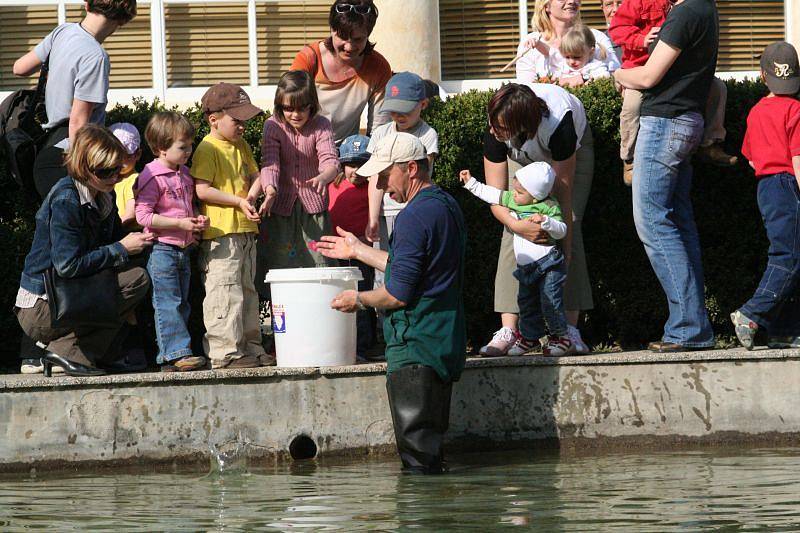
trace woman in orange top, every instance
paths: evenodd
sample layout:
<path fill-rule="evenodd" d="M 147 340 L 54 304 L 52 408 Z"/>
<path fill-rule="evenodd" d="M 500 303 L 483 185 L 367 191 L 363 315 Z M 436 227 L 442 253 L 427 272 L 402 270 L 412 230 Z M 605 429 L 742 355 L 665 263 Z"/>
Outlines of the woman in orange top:
<path fill-rule="evenodd" d="M 388 122 L 390 116 L 379 113 L 384 95 L 384 89 L 392 74 L 391 67 L 384 57 L 374 49 L 374 44 L 368 40 L 377 20 L 378 11 L 372 0 L 335 0 L 329 14 L 330 37 L 325 40 L 312 43 L 303 47 L 298 53 L 290 69 L 308 71 L 314 78 L 321 108 L 321 114 L 330 120 L 334 133 L 334 139 L 337 146 L 348 136 L 358 134 L 360 129 L 360 121 L 364 108 L 368 109 L 366 134 L 369 135 L 373 127 Z"/>

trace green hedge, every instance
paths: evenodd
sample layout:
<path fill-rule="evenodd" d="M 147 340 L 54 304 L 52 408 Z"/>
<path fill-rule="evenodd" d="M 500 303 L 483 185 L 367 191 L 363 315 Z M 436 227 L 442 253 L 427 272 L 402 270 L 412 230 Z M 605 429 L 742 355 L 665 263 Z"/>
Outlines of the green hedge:
<path fill-rule="evenodd" d="M 596 308 L 587 313 L 582 328 L 587 338 L 595 344 L 637 347 L 660 336 L 666 313 L 666 302 L 634 229 L 631 208 L 631 190 L 621 182 L 621 163 L 618 157 L 620 99 L 610 83 L 600 81 L 575 91 L 585 105 L 595 140 L 595 177 L 583 226 L 588 261 Z M 755 201 L 755 180 L 745 161 L 728 170 L 696 163 L 693 198 L 703 251 L 707 303 L 716 332 L 729 338 L 732 332 L 726 316 L 746 299 L 756 286 L 766 261 L 767 244 Z M 469 168 L 475 176 L 482 177 L 482 136 L 486 126 L 486 106 L 491 93 L 472 91 L 443 101 L 435 100 L 424 117 L 439 133 L 441 151 L 433 178 L 460 201 L 467 219 L 469 235 L 466 295 L 470 341 L 477 346 L 499 325 L 493 310 L 493 285 L 501 228 L 484 204 L 462 190 L 457 178 L 459 169 Z M 0 182 L 5 192 L 0 198 L 0 237 L 5 244 L 0 269 L 2 295 L 9 310 L 14 300 L 21 266 L 32 236 L 33 208 L 4 173 L 5 164 L 0 164 Z M 762 83 L 729 81 L 728 86 L 727 137 L 726 146 L 729 153 L 739 153 L 747 112 L 766 91 Z M 108 122 L 126 121 L 134 124 L 143 132 L 150 114 L 163 108 L 162 104 L 135 100 L 131 106 L 117 106 L 108 113 Z M 0 314 L 0 331 L 9 362 L 15 355 L 19 329 L 11 312 Z M 258 160 L 263 117 L 249 122 L 245 135 Z M 196 142 L 209 131 L 197 105 L 184 113 L 198 127 Z M 140 166 L 152 158 L 146 147 Z"/>

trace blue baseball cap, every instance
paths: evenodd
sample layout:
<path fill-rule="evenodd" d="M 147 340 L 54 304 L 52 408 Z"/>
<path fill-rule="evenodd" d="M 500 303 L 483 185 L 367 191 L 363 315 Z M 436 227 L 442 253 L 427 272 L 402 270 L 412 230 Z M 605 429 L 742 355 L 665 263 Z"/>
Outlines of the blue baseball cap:
<path fill-rule="evenodd" d="M 365 163 L 370 157 L 370 153 L 366 151 L 371 138 L 361 135 L 353 135 L 344 139 L 339 148 L 339 159 L 341 163 Z"/>
<path fill-rule="evenodd" d="M 427 98 L 424 80 L 416 74 L 409 72 L 402 72 L 394 75 L 386 85 L 384 101 L 381 110 L 383 112 L 393 112 L 405 114 L 410 112 L 423 100 Z"/>

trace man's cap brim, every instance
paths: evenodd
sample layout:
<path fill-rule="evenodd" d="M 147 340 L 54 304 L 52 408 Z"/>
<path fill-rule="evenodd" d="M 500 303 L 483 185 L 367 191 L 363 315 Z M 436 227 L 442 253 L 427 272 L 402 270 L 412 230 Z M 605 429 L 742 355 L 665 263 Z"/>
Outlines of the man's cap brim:
<path fill-rule="evenodd" d="M 373 156 L 366 163 L 356 170 L 356 174 L 363 177 L 367 177 L 376 175 L 388 168 L 395 162 L 389 161 L 381 160 Z"/>

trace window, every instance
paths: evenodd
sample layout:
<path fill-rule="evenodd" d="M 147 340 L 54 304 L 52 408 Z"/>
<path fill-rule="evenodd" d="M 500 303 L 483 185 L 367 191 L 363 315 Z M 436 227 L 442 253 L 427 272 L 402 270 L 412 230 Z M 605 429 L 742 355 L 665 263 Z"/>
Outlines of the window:
<path fill-rule="evenodd" d="M 756 58 L 770 42 L 785 39 L 784 1 L 730 0 L 717 0 L 720 24 L 720 44 L 717 71 L 738 71 L 759 70 L 759 59 Z"/>
<path fill-rule="evenodd" d="M 58 25 L 58 19 L 57 6 L 0 6 L 0 35 L 2 35 L 2 44 L 0 48 L 0 86 L 4 90 L 14 90 L 22 88 L 35 86 L 39 76 L 33 76 L 26 78 L 20 78 L 12 75 L 12 68 L 15 61 L 33 48 Z"/>
<path fill-rule="evenodd" d="M 249 57 L 248 12 L 246 3 L 197 3 L 193 4 L 168 4 L 164 6 L 165 16 L 166 75 L 168 87 L 208 86 L 223 81 L 243 85 L 249 85 Z"/>
<path fill-rule="evenodd" d="M 268 2 L 256 5 L 257 12 L 259 79 L 259 84 L 276 84 L 283 73 L 289 69 L 297 53 L 303 46 L 312 42 L 325 39 L 329 35 L 328 18 L 331 0 L 309 0 L 296 2 Z"/>

